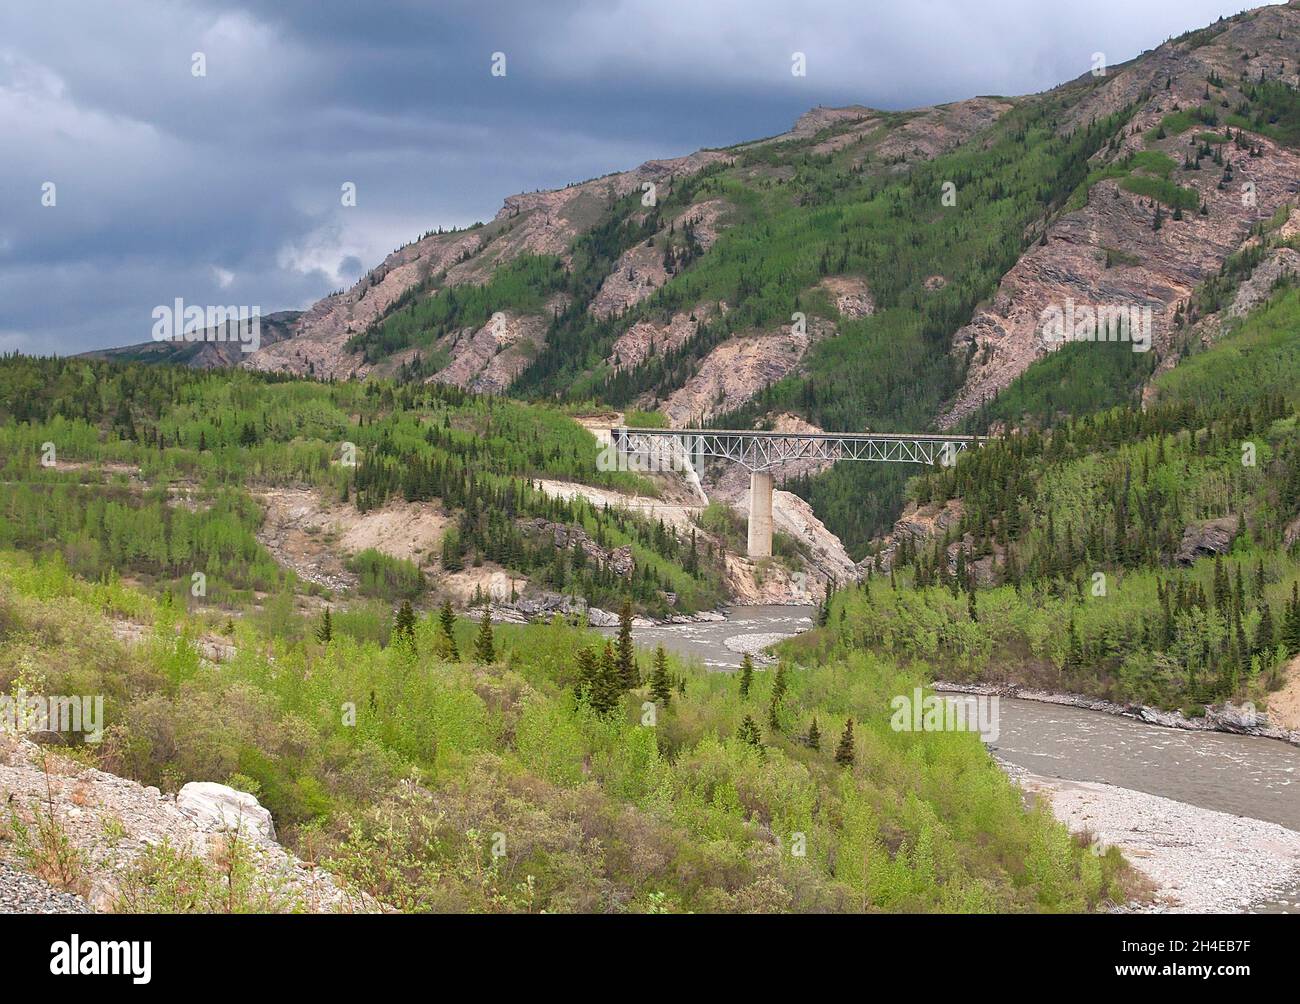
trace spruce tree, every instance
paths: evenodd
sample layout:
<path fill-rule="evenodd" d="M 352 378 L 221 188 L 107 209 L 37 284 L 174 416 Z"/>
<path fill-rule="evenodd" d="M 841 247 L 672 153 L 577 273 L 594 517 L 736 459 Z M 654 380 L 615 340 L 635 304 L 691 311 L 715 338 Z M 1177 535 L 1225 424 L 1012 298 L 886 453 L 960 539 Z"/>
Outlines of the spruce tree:
<path fill-rule="evenodd" d="M 630 599 L 624 601 L 620 616 L 620 623 L 617 641 L 617 663 L 623 689 L 630 690 L 640 685 L 640 677 L 635 658 L 635 651 L 632 638 L 632 607 Z"/>
<path fill-rule="evenodd" d="M 772 697 L 774 702 L 780 702 L 784 697 L 788 689 L 787 676 L 787 666 L 783 663 L 778 665 L 773 682 Z"/>
<path fill-rule="evenodd" d="M 445 600 L 442 606 L 439 617 L 440 630 L 448 651 L 448 656 L 451 661 L 458 662 L 460 658 L 454 634 L 455 617 L 449 600 Z"/>
<path fill-rule="evenodd" d="M 1288 607 L 1286 620 L 1283 630 L 1283 640 L 1288 655 L 1295 655 L 1300 654 L 1300 590 L 1300 584 L 1293 584 L 1292 597 Z"/>
<path fill-rule="evenodd" d="M 585 647 L 578 651 L 577 656 L 578 679 L 575 689 L 579 700 L 585 699 L 594 706 L 599 685 L 600 668 L 598 655 L 589 648 Z"/>
<path fill-rule="evenodd" d="M 490 604 L 485 605 L 479 631 L 475 640 L 475 659 L 481 663 L 495 663 L 496 657 L 492 624 L 490 614 Z"/>
<path fill-rule="evenodd" d="M 741 698 L 747 698 L 750 692 L 753 680 L 754 668 L 750 654 L 745 654 L 742 660 L 740 672 L 740 679 L 739 690 Z"/>
<path fill-rule="evenodd" d="M 393 634 L 395 639 L 405 639 L 409 641 L 414 641 L 415 616 L 409 600 L 404 600 L 399 610 L 394 623 Z"/>
<path fill-rule="evenodd" d="M 852 767 L 855 761 L 855 749 L 852 718 L 848 718 L 843 733 L 835 754 L 835 762 L 841 766 Z"/>
<path fill-rule="evenodd" d="M 321 622 L 315 632 L 317 640 L 324 644 L 329 644 L 332 639 L 332 621 L 330 608 L 326 607 L 322 616 Z"/>
<path fill-rule="evenodd" d="M 762 739 L 761 732 L 751 716 L 747 714 L 743 720 L 737 734 L 739 739 L 757 749 L 762 749 Z"/>
<path fill-rule="evenodd" d="M 816 718 L 814 717 L 811 722 L 806 737 L 806 745 L 815 751 L 820 751 L 821 745 L 820 734 Z"/>
<path fill-rule="evenodd" d="M 608 716 L 618 707 L 622 698 L 623 688 L 617 657 L 611 644 L 606 643 L 601 655 L 597 669 L 596 682 L 591 698 L 592 707 L 603 716 Z"/>
<path fill-rule="evenodd" d="M 771 732 L 776 733 L 781 731 L 781 726 L 779 716 L 780 697 L 774 692 L 769 705 L 768 725 Z"/>
<path fill-rule="evenodd" d="M 1261 617 L 1256 629 L 1253 655 L 1267 656 L 1271 653 L 1276 642 L 1276 633 L 1270 605 L 1265 602 L 1260 607 Z"/>
<path fill-rule="evenodd" d="M 654 669 L 651 679 L 651 695 L 655 701 L 667 707 L 671 700 L 671 686 L 668 673 L 666 653 L 662 645 L 656 648 Z"/>

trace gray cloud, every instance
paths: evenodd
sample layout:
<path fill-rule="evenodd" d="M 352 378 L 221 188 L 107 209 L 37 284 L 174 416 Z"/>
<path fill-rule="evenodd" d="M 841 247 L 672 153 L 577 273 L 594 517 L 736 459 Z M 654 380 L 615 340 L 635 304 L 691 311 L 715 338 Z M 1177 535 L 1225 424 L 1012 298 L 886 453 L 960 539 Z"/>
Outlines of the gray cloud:
<path fill-rule="evenodd" d="M 1110 0 L 1067 8 L 1034 0 L 922 0 L 904 5 L 827 0 L 794 4 L 784 0 L 588 0 L 358 4 L 345 0 L 118 0 L 12 0 L 0 10 L 0 124 L 6 141 L 0 176 L 0 350 L 65 353 L 147 339 L 153 306 L 181 297 L 192 303 L 246 303 L 271 310 L 305 306 L 425 230 L 490 218 L 508 193 L 565 184 L 660 157 L 779 132 L 811 105 L 853 102 L 897 109 L 980 94 L 1034 92 L 1086 71 L 1096 50 L 1114 63 L 1243 6 L 1216 0 Z M 493 51 L 506 52 L 509 70 L 504 80 L 487 72 Z M 340 206 L 340 184 L 358 185 L 357 208 Z M 807 54 L 808 77 L 789 74 L 793 51 Z M 205 53 L 207 77 L 191 76 L 191 54 Z M 57 206 L 39 203 L 44 182 L 57 184 Z"/>

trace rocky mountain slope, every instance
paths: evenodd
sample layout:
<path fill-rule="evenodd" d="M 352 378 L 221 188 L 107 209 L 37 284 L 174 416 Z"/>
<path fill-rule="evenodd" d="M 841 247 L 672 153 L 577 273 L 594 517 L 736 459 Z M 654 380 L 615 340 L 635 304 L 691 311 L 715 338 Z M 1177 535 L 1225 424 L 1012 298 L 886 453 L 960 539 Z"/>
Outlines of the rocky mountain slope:
<path fill-rule="evenodd" d="M 671 422 L 769 426 L 788 415 L 822 429 L 913 429 L 982 424 L 984 408 L 1019 379 L 1050 399 L 1063 375 L 1036 367 L 1062 345 L 1044 325 L 1053 309 L 1149 310 L 1154 371 L 1174 366 L 1190 339 L 1212 337 L 1206 293 L 1300 195 L 1300 5 L 1293 1 L 1227 18 L 1036 96 L 984 97 L 897 113 L 858 106 L 811 109 L 783 135 L 663 161 L 552 191 L 511 196 L 491 222 L 462 231 L 429 234 L 396 251 L 346 291 L 319 301 L 238 366 L 324 377 L 386 376 L 530 398 L 556 398 L 659 411 Z M 844 465 L 800 479 L 797 490 L 856 558 L 898 517 L 905 475 L 876 465 Z"/>
<path fill-rule="evenodd" d="M 1119 69 L 1073 111 L 1074 124 L 1136 103 L 1137 109 L 1117 143 L 1094 157 L 1094 172 L 1121 175 L 1100 180 L 1085 193 L 1086 205 L 1052 219 L 1041 242 L 1029 250 L 1003 279 L 994 297 L 953 338 L 953 352 L 971 361 L 962 390 L 940 419 L 943 426 L 953 426 L 1057 345 L 1044 338 L 1043 311 L 1071 299 L 1079 304 L 1151 307 L 1157 350 L 1168 350 L 1180 308 L 1186 309 L 1191 292 L 1243 246 L 1256 226 L 1296 199 L 1300 186 L 1300 158 L 1295 149 L 1251 129 L 1240 111 L 1260 81 L 1295 89 L 1300 48 L 1300 9 L 1293 4 L 1262 9 L 1173 41 Z M 1188 200 L 1184 210 L 1143 193 L 1152 189 L 1133 181 L 1163 176 L 1178 187 L 1164 189 Z"/>

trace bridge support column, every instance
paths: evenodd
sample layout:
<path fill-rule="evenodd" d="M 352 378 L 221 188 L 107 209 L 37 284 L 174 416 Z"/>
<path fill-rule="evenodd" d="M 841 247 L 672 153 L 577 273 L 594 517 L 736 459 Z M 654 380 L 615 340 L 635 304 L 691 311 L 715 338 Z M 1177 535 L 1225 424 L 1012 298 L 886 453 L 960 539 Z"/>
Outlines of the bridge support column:
<path fill-rule="evenodd" d="M 751 473 L 751 485 L 748 530 L 748 556 L 752 559 L 772 556 L 773 509 L 773 474 L 768 471 L 756 471 Z"/>

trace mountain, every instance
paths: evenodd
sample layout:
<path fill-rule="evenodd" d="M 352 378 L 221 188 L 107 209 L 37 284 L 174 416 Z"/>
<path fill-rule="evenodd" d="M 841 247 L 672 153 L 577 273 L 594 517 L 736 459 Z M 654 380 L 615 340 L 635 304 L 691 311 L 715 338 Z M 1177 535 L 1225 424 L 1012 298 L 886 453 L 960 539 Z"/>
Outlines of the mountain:
<path fill-rule="evenodd" d="M 1043 310 L 1067 303 L 1152 309 L 1154 353 L 1118 363 L 1110 403 L 1136 395 L 1155 368 L 1168 365 L 1198 309 L 1192 294 L 1246 246 L 1255 230 L 1295 198 L 1300 176 L 1299 7 L 1294 3 L 1253 10 L 1178 37 L 1128 62 L 1033 96 L 982 98 L 898 113 L 855 107 L 812 109 L 782 136 L 662 161 L 554 191 L 511 196 L 492 222 L 461 231 L 429 234 L 396 251 L 346 291 L 325 298 L 288 323 L 285 334 L 236 361 L 246 368 L 325 377 L 391 376 L 527 397 L 556 397 L 661 411 L 671 422 L 769 426 L 782 414 L 821 429 L 982 427 L 1000 413 L 994 399 L 1058 346 L 1043 338 Z M 820 475 L 802 474 L 790 482 L 857 556 L 896 516 L 906 472 L 845 464 Z"/>

